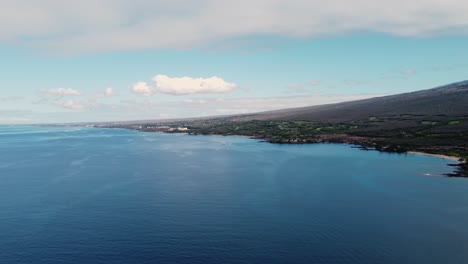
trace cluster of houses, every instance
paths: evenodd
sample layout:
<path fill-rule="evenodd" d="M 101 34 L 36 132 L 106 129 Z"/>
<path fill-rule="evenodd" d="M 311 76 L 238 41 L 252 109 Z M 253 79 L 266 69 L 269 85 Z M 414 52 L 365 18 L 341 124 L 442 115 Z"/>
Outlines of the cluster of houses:
<path fill-rule="evenodd" d="M 138 126 L 137 129 L 147 131 L 152 131 L 171 132 L 184 132 L 190 130 L 186 127 L 179 127 L 161 126 Z"/>

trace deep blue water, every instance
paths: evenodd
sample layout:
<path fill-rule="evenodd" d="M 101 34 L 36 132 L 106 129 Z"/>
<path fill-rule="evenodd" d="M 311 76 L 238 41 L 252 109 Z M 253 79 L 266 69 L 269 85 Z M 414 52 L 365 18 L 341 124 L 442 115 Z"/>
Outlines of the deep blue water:
<path fill-rule="evenodd" d="M 126 130 L 36 127 L 0 127 L 0 263 L 62 264 L 67 263 L 93 264 L 98 263 L 321 263 L 468 263 L 468 180 L 424 175 L 450 173 L 449 161 L 421 155 L 400 155 L 358 150 L 345 145 L 324 144 L 314 145 L 275 145 L 239 137 L 170 135 Z"/>

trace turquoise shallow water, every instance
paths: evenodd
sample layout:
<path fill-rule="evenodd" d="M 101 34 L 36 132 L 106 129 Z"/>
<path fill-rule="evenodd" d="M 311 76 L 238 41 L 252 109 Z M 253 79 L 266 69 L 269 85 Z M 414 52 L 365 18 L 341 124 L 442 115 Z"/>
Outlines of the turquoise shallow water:
<path fill-rule="evenodd" d="M 400 155 L 358 150 L 345 145 L 324 144 L 314 145 L 275 145 L 239 137 L 173 135 L 122 130 L 58 127 L 5 127 L 0 127 L 0 257 L 2 263 L 249 263 L 468 263 L 468 179 L 424 176 L 428 173 L 436 175 L 451 172 L 447 160 L 419 155 Z"/>

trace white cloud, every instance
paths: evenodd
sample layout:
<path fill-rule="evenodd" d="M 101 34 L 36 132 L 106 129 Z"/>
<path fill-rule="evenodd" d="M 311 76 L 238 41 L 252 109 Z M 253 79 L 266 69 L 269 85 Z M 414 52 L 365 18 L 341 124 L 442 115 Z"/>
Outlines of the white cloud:
<path fill-rule="evenodd" d="M 153 1 L 131 0 L 82 0 L 78 2 L 47 0 L 38 1 L 22 0 L 0 1 L 0 41 L 45 48 L 50 51 L 77 52 L 88 52 L 168 48 L 190 48 L 204 46 L 221 41 L 258 35 L 268 35 L 301 38 L 310 38 L 333 34 L 368 31 L 408 37 L 419 37 L 449 34 L 468 34 L 468 2 L 463 0 L 421 0 L 405 1 L 401 0 L 387 1 L 365 0 L 330 0 L 326 1 L 310 0 L 240 0 L 236 1 L 194 0 L 157 0 Z"/>
<path fill-rule="evenodd" d="M 79 91 L 71 88 L 59 88 L 57 89 L 44 89 L 39 91 L 39 95 L 40 99 L 38 103 L 48 104 L 54 106 L 72 110 L 81 110 L 86 107 L 78 100 L 70 99 L 68 98 L 75 97 L 79 97 L 83 94 Z"/>
<path fill-rule="evenodd" d="M 81 92 L 77 90 L 69 88 L 59 88 L 57 89 L 46 89 L 40 90 L 40 95 L 43 97 L 49 97 L 47 98 L 55 97 L 74 96 L 81 96 Z"/>
<path fill-rule="evenodd" d="M 112 97 L 117 96 L 117 94 L 112 87 L 107 87 L 109 88 L 106 88 L 103 92 L 96 94 L 96 97 L 100 98 L 107 97 Z"/>
<path fill-rule="evenodd" d="M 172 78 L 166 75 L 158 75 L 153 78 L 156 86 L 156 90 L 162 93 L 178 95 L 183 95 L 199 93 L 225 93 L 233 91 L 236 87 L 236 84 L 227 82 L 221 78 L 217 77 L 203 78 L 194 78 L 188 77 Z"/>
<path fill-rule="evenodd" d="M 83 94 L 78 90 L 70 88 L 59 88 L 57 89 L 43 89 L 39 91 L 39 96 L 40 100 L 37 103 L 50 105 L 71 110 L 82 110 L 86 108 L 86 105 L 79 100 L 75 99 L 70 99 L 72 98 L 81 97 Z"/>
<path fill-rule="evenodd" d="M 227 82 L 219 77 L 202 78 L 180 77 L 172 78 L 166 75 L 157 75 L 151 79 L 154 81 L 154 88 L 145 82 L 138 82 L 131 86 L 130 90 L 135 93 L 140 95 L 149 96 L 158 92 L 161 93 L 176 95 L 180 95 L 216 93 L 227 93 L 232 91 L 237 88 L 236 84 Z"/>
<path fill-rule="evenodd" d="M 107 88 L 106 88 L 103 94 L 106 96 L 110 97 L 115 96 L 116 96 L 116 92 L 112 89 L 114 88 L 109 87 Z"/>
<path fill-rule="evenodd" d="M 145 82 L 138 82 L 136 83 L 130 87 L 130 90 L 135 93 L 138 94 L 146 96 L 149 96 L 155 93 L 155 89 L 151 87 Z"/>

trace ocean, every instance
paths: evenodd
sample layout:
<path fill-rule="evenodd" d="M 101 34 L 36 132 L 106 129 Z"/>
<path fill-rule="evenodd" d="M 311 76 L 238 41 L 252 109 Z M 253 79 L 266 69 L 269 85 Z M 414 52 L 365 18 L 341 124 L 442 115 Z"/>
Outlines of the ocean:
<path fill-rule="evenodd" d="M 345 264 L 384 263 L 468 263 L 468 179 L 440 176 L 451 171 L 450 160 L 415 154 L 394 154 L 360 150 L 346 144 L 277 145 L 242 137 L 204 136 L 139 132 L 131 130 L 63 127 L 0 126 L 0 263 L 50 264 L 145 263 L 341 263 Z"/>

